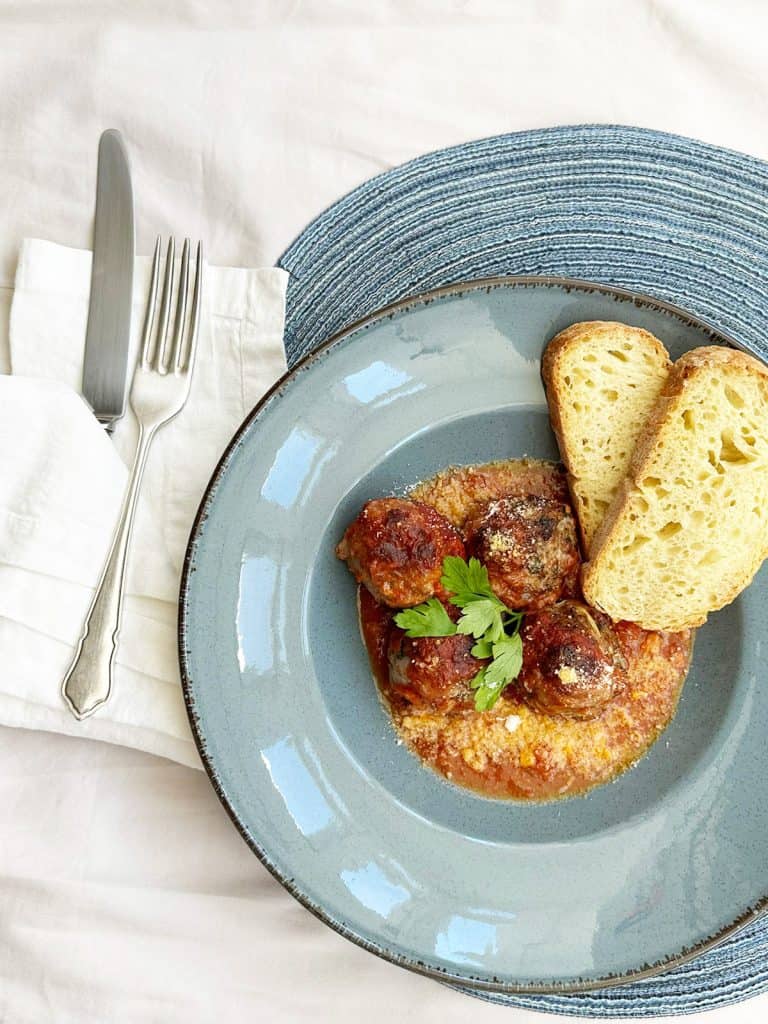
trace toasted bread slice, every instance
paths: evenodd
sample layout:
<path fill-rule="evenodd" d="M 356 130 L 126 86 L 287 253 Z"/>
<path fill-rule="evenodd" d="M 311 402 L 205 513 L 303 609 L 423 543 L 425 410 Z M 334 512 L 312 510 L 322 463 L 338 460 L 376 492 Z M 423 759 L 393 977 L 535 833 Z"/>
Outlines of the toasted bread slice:
<path fill-rule="evenodd" d="M 549 341 L 542 360 L 542 372 L 552 424 L 567 471 L 570 490 L 581 532 L 585 553 L 590 551 L 593 538 L 628 467 L 637 437 L 657 399 L 671 366 L 668 354 L 661 342 L 646 330 L 619 323 L 595 321 L 574 324 Z"/>
<path fill-rule="evenodd" d="M 680 630 L 702 624 L 709 613 L 728 604 L 749 584 L 768 552 L 768 368 L 749 355 L 729 348 L 705 347 L 687 352 L 672 368 L 661 395 L 638 439 L 629 469 L 593 541 L 591 559 L 584 569 L 583 586 L 586 599 L 616 620 L 627 619 L 649 629 Z"/>

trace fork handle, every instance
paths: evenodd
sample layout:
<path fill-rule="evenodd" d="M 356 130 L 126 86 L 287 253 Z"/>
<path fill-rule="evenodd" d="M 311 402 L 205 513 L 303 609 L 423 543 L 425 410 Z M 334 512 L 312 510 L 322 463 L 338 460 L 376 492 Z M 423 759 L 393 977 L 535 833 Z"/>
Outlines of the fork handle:
<path fill-rule="evenodd" d="M 119 637 L 122 612 L 126 562 L 139 491 L 147 455 L 154 431 L 140 427 L 138 443 L 119 517 L 108 556 L 83 626 L 73 660 L 62 682 L 62 695 L 73 714 L 79 721 L 89 716 L 109 698 L 112 686 L 115 655 Z"/>

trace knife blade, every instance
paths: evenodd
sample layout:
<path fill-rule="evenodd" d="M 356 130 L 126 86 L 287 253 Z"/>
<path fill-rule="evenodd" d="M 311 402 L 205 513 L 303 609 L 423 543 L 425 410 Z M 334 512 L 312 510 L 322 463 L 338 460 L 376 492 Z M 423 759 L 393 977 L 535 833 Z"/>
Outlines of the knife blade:
<path fill-rule="evenodd" d="M 133 194 L 127 152 L 119 131 L 110 129 L 102 133 L 99 144 L 93 254 L 82 385 L 83 394 L 101 423 L 109 429 L 124 414 L 133 290 L 134 236 Z"/>

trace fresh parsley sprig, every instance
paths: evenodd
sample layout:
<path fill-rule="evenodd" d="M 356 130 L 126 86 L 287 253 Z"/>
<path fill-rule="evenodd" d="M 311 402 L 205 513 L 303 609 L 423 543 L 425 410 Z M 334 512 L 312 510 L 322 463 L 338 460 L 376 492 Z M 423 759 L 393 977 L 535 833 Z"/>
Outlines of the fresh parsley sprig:
<path fill-rule="evenodd" d="M 518 676 L 522 666 L 522 642 L 518 624 L 513 635 L 506 635 L 500 640 L 491 644 L 491 662 L 482 668 L 471 681 L 470 685 L 475 692 L 475 708 L 479 711 L 490 710 L 496 703 L 505 687 Z"/>
<path fill-rule="evenodd" d="M 456 555 L 444 558 L 441 584 L 450 595 L 449 601 L 463 611 L 457 623 L 453 623 L 441 602 L 434 597 L 416 607 L 404 610 L 395 616 L 395 622 L 410 637 L 444 637 L 457 633 L 472 636 L 476 641 L 471 650 L 472 655 L 480 659 L 490 659 L 488 664 L 482 667 L 471 681 L 469 686 L 475 691 L 475 708 L 479 711 L 491 710 L 504 689 L 520 672 L 522 665 L 522 642 L 520 631 L 523 615 L 506 607 L 491 588 L 486 567 L 477 558 L 470 558 L 468 562 Z"/>
<path fill-rule="evenodd" d="M 395 616 L 395 620 L 400 628 L 404 630 L 407 637 L 443 637 L 454 635 L 457 631 L 457 626 L 450 618 L 443 604 L 437 598 L 433 597 L 422 604 L 402 611 Z"/>

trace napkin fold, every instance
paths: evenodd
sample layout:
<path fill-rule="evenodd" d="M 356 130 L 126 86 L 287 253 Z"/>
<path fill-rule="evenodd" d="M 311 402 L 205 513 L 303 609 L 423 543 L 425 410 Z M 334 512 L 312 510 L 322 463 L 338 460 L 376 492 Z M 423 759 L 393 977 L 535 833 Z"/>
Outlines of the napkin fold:
<path fill-rule="evenodd" d="M 176 649 L 176 616 L 180 574 L 190 528 L 205 486 L 225 445 L 245 415 L 286 368 L 282 341 L 287 273 L 275 268 L 249 269 L 205 267 L 201 328 L 190 396 L 182 412 L 157 434 L 150 452 L 129 554 L 123 622 L 116 662 L 114 690 L 108 703 L 87 720 L 78 723 L 64 705 L 60 690 L 111 541 L 137 438 L 136 422 L 129 409 L 110 440 L 80 394 L 92 254 L 39 240 L 24 240 L 21 249 L 10 316 L 11 375 L 0 375 L 0 724 L 61 732 L 132 746 L 199 768 L 181 693 Z M 133 318 L 132 361 L 143 316 L 149 268 L 137 284 Z"/>

